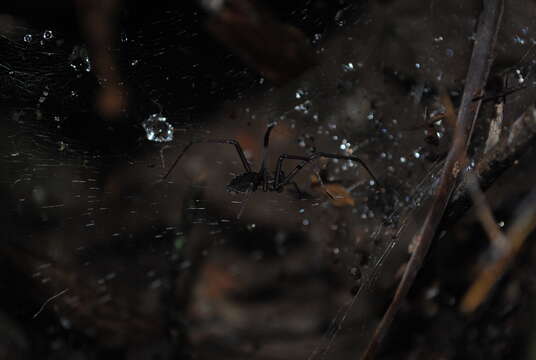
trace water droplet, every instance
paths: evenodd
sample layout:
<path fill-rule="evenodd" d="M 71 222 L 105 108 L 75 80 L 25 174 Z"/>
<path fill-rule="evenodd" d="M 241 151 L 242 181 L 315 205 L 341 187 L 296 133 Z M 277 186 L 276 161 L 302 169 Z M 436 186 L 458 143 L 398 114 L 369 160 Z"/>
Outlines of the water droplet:
<path fill-rule="evenodd" d="M 400 157 L 400 162 L 402 163 L 404 163 L 408 160 L 404 157 Z"/>
<path fill-rule="evenodd" d="M 307 219 L 304 219 L 302 222 L 302 223 L 304 226 L 308 226 L 310 223 L 311 222 Z"/>
<path fill-rule="evenodd" d="M 306 115 L 308 114 L 312 106 L 312 105 L 311 101 L 307 100 L 304 103 L 297 105 L 294 107 L 294 110 L 301 112 Z"/>
<path fill-rule="evenodd" d="M 26 34 L 23 39 L 25 41 L 23 42 L 30 43 L 32 41 L 33 37 L 31 34 Z"/>
<path fill-rule="evenodd" d="M 150 141 L 159 142 L 168 142 L 173 140 L 173 135 L 174 129 L 172 125 L 167 122 L 167 118 L 159 114 L 152 114 L 142 124 L 146 132 L 147 139 Z"/>
<path fill-rule="evenodd" d="M 350 143 L 345 139 L 343 139 L 341 144 L 340 147 L 341 150 L 346 150 L 350 148 L 351 147 L 351 143 Z"/>
<path fill-rule="evenodd" d="M 513 41 L 518 44 L 520 45 L 524 45 L 525 43 L 525 39 L 521 38 L 519 35 L 515 35 L 517 36 L 514 36 Z"/>
<path fill-rule="evenodd" d="M 444 40 L 443 36 L 437 36 L 434 38 L 434 42 L 437 43 L 442 42 Z"/>
<path fill-rule="evenodd" d="M 47 30 L 45 31 L 44 31 L 43 35 L 43 39 L 47 40 L 51 40 L 54 36 L 52 31 L 51 30 Z"/>
<path fill-rule="evenodd" d="M 525 79 L 522 74 L 520 69 L 516 69 L 515 71 L 517 79 L 518 79 L 518 83 L 521 84 L 525 82 Z"/>
<path fill-rule="evenodd" d="M 422 68 L 422 64 L 418 63 L 415 64 L 416 69 L 421 69 Z"/>
<path fill-rule="evenodd" d="M 499 221 L 498 224 L 499 227 L 503 228 L 505 224 L 505 222 L 503 221 Z"/>
<path fill-rule="evenodd" d="M 352 62 L 347 62 L 349 63 L 343 64 L 343 70 L 346 72 L 350 72 L 355 70 L 355 68 Z"/>
<path fill-rule="evenodd" d="M 306 91 L 302 89 L 297 89 L 295 95 L 296 99 L 300 99 L 304 97 L 306 95 Z"/>
<path fill-rule="evenodd" d="M 130 65 L 132 66 L 136 66 L 138 64 L 139 60 L 135 59 L 131 61 Z"/>
<path fill-rule="evenodd" d="M 414 157 L 417 159 L 421 158 L 421 155 L 419 151 L 417 150 L 416 149 L 413 153 Z"/>
<path fill-rule="evenodd" d="M 126 33 L 124 32 L 122 32 L 120 36 L 120 41 L 124 43 L 128 41 L 128 37 Z"/>

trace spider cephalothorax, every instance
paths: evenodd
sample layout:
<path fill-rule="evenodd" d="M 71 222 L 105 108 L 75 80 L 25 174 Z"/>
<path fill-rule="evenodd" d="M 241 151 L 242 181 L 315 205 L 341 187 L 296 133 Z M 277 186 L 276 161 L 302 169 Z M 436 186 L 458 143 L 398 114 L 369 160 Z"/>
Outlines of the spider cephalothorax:
<path fill-rule="evenodd" d="M 258 187 L 262 184 L 262 178 L 260 174 L 256 172 L 247 172 L 234 177 L 231 181 L 227 186 L 227 191 L 231 192 L 244 193 L 251 191 L 256 191 Z"/>
<path fill-rule="evenodd" d="M 231 192 L 235 192 L 244 193 L 253 192 L 260 188 L 265 192 L 274 191 L 282 191 L 285 186 L 292 185 L 298 188 L 293 179 L 302 168 L 310 162 L 320 157 L 354 161 L 360 163 L 374 180 L 377 185 L 378 183 L 376 177 L 362 160 L 354 156 L 350 156 L 320 152 L 314 152 L 306 156 L 283 154 L 279 156 L 273 176 L 266 168 L 266 160 L 270 134 L 275 124 L 270 124 L 264 136 L 264 152 L 262 161 L 258 172 L 253 171 L 241 147 L 239 142 L 233 139 L 214 139 L 193 141 L 187 144 L 183 150 L 178 156 L 164 177 L 164 179 L 168 177 L 178 163 L 181 158 L 192 145 L 198 143 L 212 143 L 229 144 L 234 146 L 239 156 L 245 171 L 245 172 L 233 178 L 226 189 Z M 288 159 L 301 161 L 286 175 L 283 171 L 283 161 Z"/>

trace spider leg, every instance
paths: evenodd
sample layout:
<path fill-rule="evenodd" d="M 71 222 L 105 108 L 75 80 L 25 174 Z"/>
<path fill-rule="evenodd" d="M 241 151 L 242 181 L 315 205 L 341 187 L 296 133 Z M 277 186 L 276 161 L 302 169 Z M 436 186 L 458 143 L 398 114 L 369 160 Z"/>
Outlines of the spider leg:
<path fill-rule="evenodd" d="M 263 191 L 267 192 L 269 187 L 268 184 L 268 180 L 269 180 L 267 171 L 266 170 L 266 162 L 268 154 L 269 142 L 270 133 L 275 126 L 277 124 L 273 123 L 272 123 L 268 125 L 268 126 L 264 136 L 263 149 L 262 161 L 259 169 L 259 173 L 262 177 Z"/>
<path fill-rule="evenodd" d="M 278 190 L 291 182 L 293 177 L 307 164 L 311 161 L 310 157 L 297 155 L 281 154 L 277 162 L 275 174 L 275 179 L 274 188 Z M 286 177 L 283 175 L 282 166 L 284 159 L 297 160 L 302 160 L 302 162 L 295 167 Z"/>
<path fill-rule="evenodd" d="M 240 144 L 237 140 L 231 139 L 210 139 L 206 140 L 198 140 L 192 141 L 188 143 L 177 157 L 167 172 L 162 179 L 165 179 L 169 176 L 185 153 L 190 149 L 192 145 L 202 143 L 209 143 L 228 144 L 234 146 L 239 156 L 244 168 L 246 172 L 251 172 L 251 167 L 247 160 L 243 150 Z"/>
<path fill-rule="evenodd" d="M 265 172 L 265 165 L 268 154 L 269 140 L 270 134 L 272 130 L 275 126 L 275 122 L 268 125 L 268 126 L 264 136 L 263 149 L 262 161 L 260 166 L 259 173 L 261 173 Z"/>
<path fill-rule="evenodd" d="M 336 154 L 327 153 L 323 152 L 317 152 L 310 155 L 313 157 L 311 160 L 315 158 L 321 157 L 337 159 L 346 160 L 350 160 L 356 162 L 358 162 L 367 172 L 375 182 L 376 184 L 380 184 L 378 180 L 375 176 L 371 170 L 360 158 L 353 156 L 348 156 Z"/>
<path fill-rule="evenodd" d="M 364 162 L 360 159 L 356 157 L 320 152 L 316 152 L 308 156 L 291 155 L 287 154 L 282 154 L 279 158 L 277 163 L 276 170 L 275 189 L 280 188 L 291 182 L 294 176 L 305 166 L 311 161 L 317 158 L 321 157 L 355 161 L 362 165 L 375 182 L 379 185 L 379 182 L 372 172 Z M 286 177 L 282 178 L 282 164 L 285 159 L 298 160 L 302 160 L 302 162 L 295 166 L 295 168 L 289 172 L 289 173 Z"/>

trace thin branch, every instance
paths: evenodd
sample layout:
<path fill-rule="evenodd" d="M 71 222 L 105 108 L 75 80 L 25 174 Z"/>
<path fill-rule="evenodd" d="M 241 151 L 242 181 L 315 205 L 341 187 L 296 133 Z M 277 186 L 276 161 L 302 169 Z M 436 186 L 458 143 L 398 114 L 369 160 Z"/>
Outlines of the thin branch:
<path fill-rule="evenodd" d="M 445 163 L 433 203 L 421 228 L 412 241 L 415 247 L 392 301 L 377 328 L 362 358 L 369 359 L 373 358 L 381 341 L 391 324 L 402 302 L 409 290 L 423 262 L 452 193 L 455 188 L 457 178 L 464 164 L 463 162 L 478 112 L 481 104 L 481 100 L 474 101 L 474 98 L 482 95 L 487 81 L 493 58 L 493 51 L 503 11 L 503 0 L 490 0 L 483 2 L 483 10 L 480 17 L 474 46 L 459 113 L 452 146 Z"/>

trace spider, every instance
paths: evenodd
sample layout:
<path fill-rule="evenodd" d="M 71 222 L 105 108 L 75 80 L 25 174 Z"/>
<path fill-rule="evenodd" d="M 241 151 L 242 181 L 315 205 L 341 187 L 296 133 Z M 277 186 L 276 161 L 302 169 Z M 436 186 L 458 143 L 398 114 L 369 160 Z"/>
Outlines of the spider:
<path fill-rule="evenodd" d="M 266 160 L 268 152 L 269 140 L 271 131 L 275 126 L 275 122 L 268 126 L 264 136 L 263 158 L 258 172 L 253 171 L 249 163 L 239 142 L 234 139 L 216 139 L 198 140 L 190 141 L 178 156 L 163 178 L 164 180 L 169 176 L 185 153 L 189 150 L 192 145 L 199 143 L 216 143 L 233 145 L 236 150 L 244 168 L 245 172 L 239 175 L 235 176 L 227 186 L 225 190 L 235 193 L 246 193 L 253 192 L 260 188 L 265 192 L 282 192 L 285 186 L 292 184 L 300 195 L 301 193 L 296 183 L 292 180 L 302 168 L 312 161 L 318 158 L 328 158 L 355 161 L 362 165 L 377 185 L 379 182 L 365 163 L 357 157 L 341 155 L 323 152 L 314 152 L 307 156 L 293 155 L 284 153 L 279 156 L 274 173 L 270 173 L 266 168 Z M 287 159 L 292 160 L 302 160 L 286 175 L 283 171 L 283 161 Z"/>

